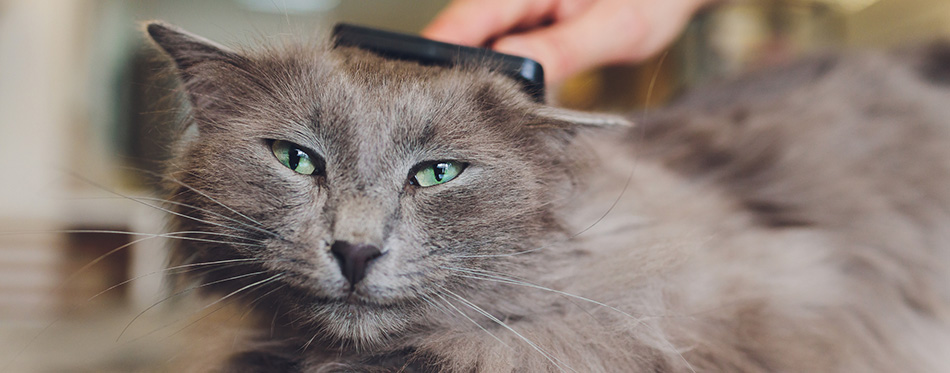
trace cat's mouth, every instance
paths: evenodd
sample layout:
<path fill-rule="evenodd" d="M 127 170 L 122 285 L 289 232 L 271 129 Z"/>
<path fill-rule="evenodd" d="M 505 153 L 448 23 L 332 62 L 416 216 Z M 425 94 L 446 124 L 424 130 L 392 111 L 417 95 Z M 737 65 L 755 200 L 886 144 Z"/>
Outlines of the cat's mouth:
<path fill-rule="evenodd" d="M 379 298 L 370 296 L 357 291 L 347 291 L 346 295 L 335 297 L 318 297 L 315 301 L 318 303 L 333 306 L 340 306 L 349 309 L 376 310 L 394 309 L 403 308 L 412 302 L 406 299 L 399 299 Z"/>
<path fill-rule="evenodd" d="M 349 293 L 349 294 L 338 300 L 338 302 L 353 306 L 366 307 L 383 307 L 390 306 L 394 303 L 390 302 L 380 302 L 365 295 L 362 295 L 355 291 Z"/>

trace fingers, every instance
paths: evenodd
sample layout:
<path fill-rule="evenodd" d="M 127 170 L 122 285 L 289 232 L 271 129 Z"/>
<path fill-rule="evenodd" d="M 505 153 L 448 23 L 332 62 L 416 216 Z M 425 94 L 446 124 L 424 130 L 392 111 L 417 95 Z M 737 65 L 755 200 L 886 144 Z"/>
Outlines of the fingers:
<path fill-rule="evenodd" d="M 488 41 L 515 28 L 531 26 L 538 24 L 551 17 L 557 8 L 559 0 L 456 0 L 438 15 L 420 34 L 425 37 L 451 43 L 474 46 L 485 46 Z"/>
<path fill-rule="evenodd" d="M 458 44 L 485 47 L 489 46 L 501 52 L 535 59 L 543 65 L 547 82 L 555 84 L 574 74 L 604 64 L 641 61 L 659 52 L 677 36 L 690 16 L 701 6 L 713 0 L 455 0 L 421 33 L 426 37 Z"/>
<path fill-rule="evenodd" d="M 544 66 L 546 80 L 550 83 L 559 82 L 574 74 L 601 64 L 619 62 L 633 58 L 646 32 L 646 25 L 637 9 L 630 2 L 600 1 L 593 4 L 581 14 L 569 18 L 545 28 L 535 30 L 498 39 L 492 47 L 500 52 L 528 57 L 536 60 Z"/>

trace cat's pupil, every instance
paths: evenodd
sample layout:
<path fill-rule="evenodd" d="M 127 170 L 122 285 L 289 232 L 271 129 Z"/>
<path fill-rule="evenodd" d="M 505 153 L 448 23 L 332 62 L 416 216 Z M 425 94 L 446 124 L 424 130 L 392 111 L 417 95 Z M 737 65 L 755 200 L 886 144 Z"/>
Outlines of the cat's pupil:
<path fill-rule="evenodd" d="M 443 180 L 448 169 L 451 165 L 447 163 L 440 163 L 433 166 L 433 171 L 435 179 L 440 182 Z"/>
<path fill-rule="evenodd" d="M 296 170 L 299 164 L 300 159 L 303 152 L 299 149 L 293 148 L 288 153 L 288 164 L 291 169 Z"/>

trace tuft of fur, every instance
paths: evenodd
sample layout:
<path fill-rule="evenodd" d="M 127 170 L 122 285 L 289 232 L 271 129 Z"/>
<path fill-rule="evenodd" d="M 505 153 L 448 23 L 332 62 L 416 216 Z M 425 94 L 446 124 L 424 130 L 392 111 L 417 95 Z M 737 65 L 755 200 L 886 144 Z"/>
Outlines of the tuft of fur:
<path fill-rule="evenodd" d="M 480 66 L 445 68 L 385 59 L 357 49 L 298 44 L 235 52 L 165 24 L 151 23 L 147 33 L 174 61 L 191 104 L 195 135 L 186 140 L 167 173 L 175 212 L 174 228 L 196 239 L 175 244 L 172 266 L 227 261 L 234 264 L 187 274 L 211 296 L 237 301 L 260 315 L 262 335 L 232 357 L 226 371 L 431 371 L 454 372 L 575 371 L 582 372 L 649 371 L 950 371 L 950 288 L 950 90 L 942 77 L 950 76 L 946 45 L 897 54 L 874 53 L 821 57 L 695 91 L 668 108 L 633 121 L 571 112 L 534 103 L 511 81 Z M 329 249 L 338 240 L 374 244 L 386 253 L 369 265 L 366 279 L 350 290 Z M 268 145 L 273 140 L 290 141 L 314 152 L 325 162 L 326 172 L 315 177 L 297 174 L 277 162 Z M 407 182 L 414 165 L 432 160 L 459 160 L 470 164 L 454 181 L 421 189 Z"/>

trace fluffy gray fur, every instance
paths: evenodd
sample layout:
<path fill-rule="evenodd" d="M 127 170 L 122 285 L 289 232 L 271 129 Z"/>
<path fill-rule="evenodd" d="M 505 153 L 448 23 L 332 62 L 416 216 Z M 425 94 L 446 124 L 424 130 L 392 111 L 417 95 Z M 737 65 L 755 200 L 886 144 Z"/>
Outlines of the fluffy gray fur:
<path fill-rule="evenodd" d="M 230 260 L 238 262 L 187 277 L 215 295 L 244 303 L 262 317 L 261 336 L 231 358 L 225 371 L 441 371 L 445 372 L 794 371 L 950 371 L 950 328 L 948 323 L 950 212 L 950 46 L 938 45 L 893 53 L 823 57 L 696 91 L 664 110 L 633 121 L 574 113 L 534 103 L 511 81 L 478 66 L 443 68 L 383 59 L 360 50 L 299 44 L 234 51 L 160 23 L 151 23 L 147 32 L 174 61 L 190 101 L 196 134 L 182 141 L 180 154 L 169 168 L 176 228 L 208 241 L 185 241 L 174 247 L 173 265 Z M 385 254 L 370 264 L 366 278 L 351 291 L 328 247 L 338 240 L 378 245 Z M 267 143 L 271 140 L 291 141 L 323 157 L 327 171 L 317 177 L 298 174 L 278 163 Z M 410 169 L 422 161 L 457 159 L 470 164 L 454 181 L 424 189 L 408 183 Z"/>

